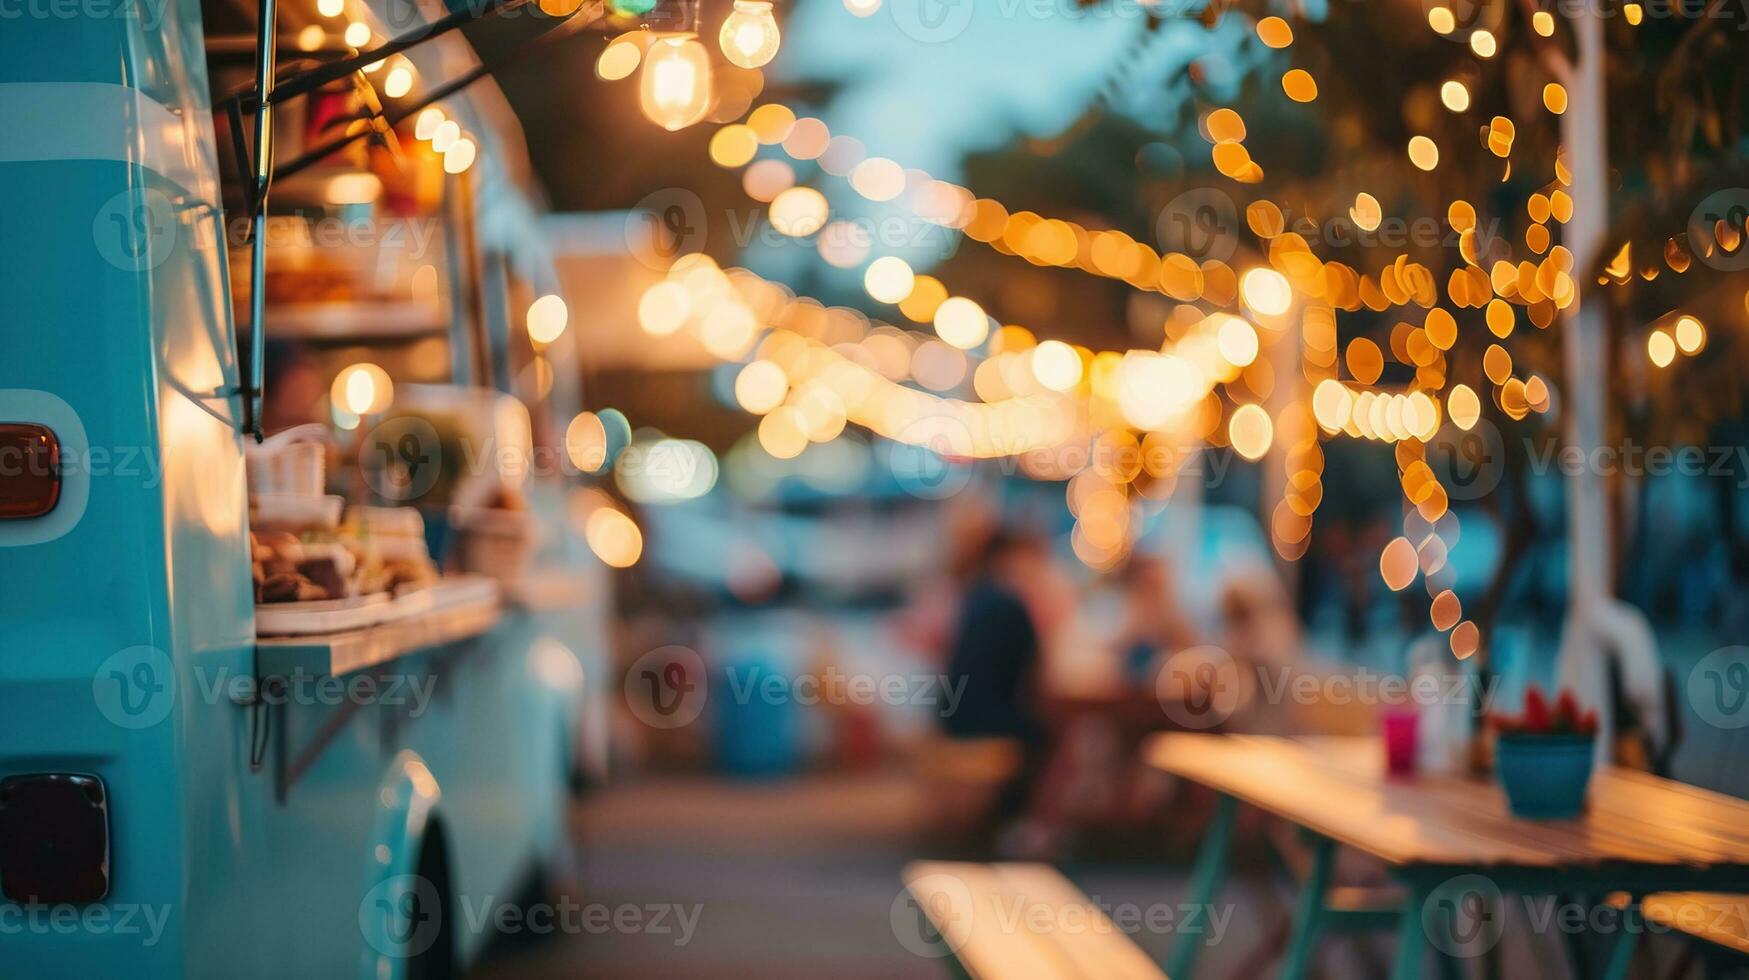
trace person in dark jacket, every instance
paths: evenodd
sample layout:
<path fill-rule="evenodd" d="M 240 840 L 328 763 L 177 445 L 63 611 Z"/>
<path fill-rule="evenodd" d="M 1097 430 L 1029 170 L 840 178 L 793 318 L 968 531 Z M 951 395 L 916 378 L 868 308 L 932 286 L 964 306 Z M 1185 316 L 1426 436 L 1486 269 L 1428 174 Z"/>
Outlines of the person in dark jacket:
<path fill-rule="evenodd" d="M 1040 659 L 1040 636 L 1018 582 L 1042 561 L 1049 563 L 1043 540 L 998 532 L 992 537 L 965 590 L 948 658 L 947 672 L 950 685 L 964 688 L 956 709 L 940 719 L 945 733 L 954 738 L 1014 738 L 1020 743 L 1022 760 L 1019 770 L 1000 793 L 992 818 L 999 823 L 1024 815 L 1047 759 L 1046 728 L 1041 716 L 1036 691 Z"/>

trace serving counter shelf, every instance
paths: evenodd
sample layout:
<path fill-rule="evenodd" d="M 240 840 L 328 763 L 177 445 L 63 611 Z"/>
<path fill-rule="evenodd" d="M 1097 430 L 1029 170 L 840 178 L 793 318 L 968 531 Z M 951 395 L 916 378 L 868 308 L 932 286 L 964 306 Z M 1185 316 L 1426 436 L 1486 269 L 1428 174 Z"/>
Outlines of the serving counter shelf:
<path fill-rule="evenodd" d="M 550 612 L 582 605 L 589 600 L 591 593 L 591 578 L 575 569 L 559 566 L 539 566 L 504 586 L 504 599 L 507 604 L 522 612 L 537 613 Z"/>
<path fill-rule="evenodd" d="M 287 677 L 298 671 L 326 676 L 341 676 L 377 667 L 413 653 L 477 637 L 490 631 L 503 613 L 498 586 L 492 580 L 479 577 L 462 577 L 447 580 L 415 593 L 397 598 L 392 605 L 407 603 L 416 606 L 376 625 L 334 633 L 259 638 L 256 644 L 257 678 Z"/>
<path fill-rule="evenodd" d="M 332 633 L 258 638 L 255 647 L 255 680 L 252 697 L 241 703 L 251 713 L 249 765 L 252 772 L 270 771 L 276 799 L 282 802 L 368 699 L 343 697 L 305 737 L 290 737 L 285 714 L 294 702 L 286 694 L 294 678 L 388 677 L 387 667 L 399 659 L 485 636 L 498 622 L 503 611 L 497 582 L 479 576 L 450 577 L 428 588 L 396 598 L 389 606 L 401 606 L 395 617 L 368 627 Z"/>

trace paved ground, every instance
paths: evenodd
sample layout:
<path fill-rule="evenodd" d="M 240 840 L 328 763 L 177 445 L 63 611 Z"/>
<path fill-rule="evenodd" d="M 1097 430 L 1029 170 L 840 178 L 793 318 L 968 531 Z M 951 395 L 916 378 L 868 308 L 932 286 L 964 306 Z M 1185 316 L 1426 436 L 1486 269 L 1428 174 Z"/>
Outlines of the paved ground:
<path fill-rule="evenodd" d="M 665 777 L 607 789 L 577 807 L 572 820 L 581 854 L 577 900 L 611 907 L 669 905 L 697 912 L 696 929 L 683 945 L 674 932 L 614 931 L 557 937 L 502 954 L 481 968 L 479 976 L 495 980 L 526 977 L 657 978 L 827 977 L 838 980 L 948 976 L 942 964 L 909 951 L 894 930 L 900 866 L 927 849 L 921 832 L 923 804 L 914 785 L 899 775 L 810 776 L 774 783 L 736 783 L 709 777 Z M 1066 869 L 1082 888 L 1105 905 L 1170 906 L 1183 896 L 1184 872 L 1164 864 L 1137 869 L 1106 865 Z M 1254 949 L 1277 904 L 1263 901 L 1254 886 L 1240 881 L 1222 900 L 1236 903 L 1225 941 L 1209 955 L 1210 977 L 1230 973 Z M 1137 941 L 1160 956 L 1170 936 L 1143 933 Z M 910 908 L 900 907 L 901 929 L 913 921 Z M 1267 922 L 1246 919 L 1260 907 Z"/>
<path fill-rule="evenodd" d="M 739 783 L 705 775 L 648 778 L 599 792 L 573 809 L 573 831 L 580 853 L 578 886 L 568 894 L 577 902 L 619 910 L 668 908 L 660 931 L 629 928 L 575 932 L 501 951 L 476 972 L 484 980 L 531 978 L 827 978 L 833 980 L 947 977 L 943 964 L 908 951 L 894 925 L 900 866 L 930 849 L 921 833 L 926 806 L 915 784 L 898 775 L 819 775 L 766 783 Z M 1241 980 L 1273 975 L 1278 966 L 1266 938 L 1282 928 L 1290 898 L 1279 874 L 1268 883 L 1255 868 L 1230 883 L 1217 907 L 1229 916 L 1222 941 L 1206 951 L 1197 976 Z M 1174 909 L 1185 893 L 1185 870 L 1169 863 L 1108 860 L 1098 864 L 1068 864 L 1063 869 L 1084 891 L 1108 908 Z M 1500 976 L 1560 978 L 1569 975 L 1558 935 L 1530 936 L 1526 911 L 1508 912 Z M 1317 966 L 1323 978 L 1383 977 L 1388 963 L 1389 936 L 1324 941 Z M 1643 961 L 1636 976 L 1667 976 L 1676 947 L 1667 940 L 1657 946 L 1657 966 Z M 1134 938 L 1159 961 L 1172 938 L 1169 932 L 1141 930 Z M 675 909 L 696 917 L 690 936 L 682 937 Z M 911 908 L 902 905 L 897 920 L 903 929 L 915 920 Z M 1482 976 L 1480 961 L 1469 961 L 1463 976 Z"/>

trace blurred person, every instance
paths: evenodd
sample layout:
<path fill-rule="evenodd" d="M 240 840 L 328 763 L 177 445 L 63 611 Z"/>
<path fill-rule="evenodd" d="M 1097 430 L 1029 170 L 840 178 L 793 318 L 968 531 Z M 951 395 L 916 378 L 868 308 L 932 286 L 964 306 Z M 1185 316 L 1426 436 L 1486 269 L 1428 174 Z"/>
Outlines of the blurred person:
<path fill-rule="evenodd" d="M 948 653 L 947 667 L 950 683 L 966 685 L 958 710 L 942 719 L 945 732 L 954 737 L 1015 737 L 1025 742 L 1038 740 L 1044 728 L 1037 708 L 1036 683 L 1041 647 L 1039 627 L 1026 599 L 1026 579 L 1049 561 L 1043 541 L 997 532 L 987 541 L 962 598 Z"/>
<path fill-rule="evenodd" d="M 943 732 L 954 740 L 1011 739 L 1019 748 L 1018 765 L 999 791 L 988 816 L 988 826 L 1012 832 L 1021 843 L 1000 849 L 1034 851 L 1051 836 L 1050 822 L 1028 811 L 1037 799 L 1050 759 L 1048 732 L 1040 698 L 1038 680 L 1042 636 L 1032 608 L 1049 593 L 1038 586 L 1050 580 L 1051 555 L 1044 539 L 998 531 L 988 539 L 962 599 L 946 666 L 949 685 L 962 691 L 957 709 L 941 717 Z"/>
<path fill-rule="evenodd" d="M 1135 554 L 1123 571 L 1124 609 L 1117 645 L 1125 674 L 1133 681 L 1146 682 L 1151 678 L 1147 668 L 1160 655 L 1196 645 L 1198 631 L 1179 601 L 1175 571 L 1169 559 L 1162 556 Z"/>
<path fill-rule="evenodd" d="M 893 626 L 903 644 L 939 662 L 946 662 L 954 638 L 955 618 L 966 590 L 978 576 L 992 540 L 997 533 L 996 506 L 981 494 L 971 493 L 951 497 L 941 510 L 942 564 L 940 569 L 919 585 L 895 617 Z"/>
<path fill-rule="evenodd" d="M 327 422 L 319 410 L 328 391 L 328 384 L 322 376 L 316 362 L 302 346 L 284 341 L 269 341 L 266 347 L 264 379 L 261 411 L 263 431 L 270 434 L 301 425 Z"/>
<path fill-rule="evenodd" d="M 1274 569 L 1262 565 L 1239 570 L 1222 588 L 1219 602 L 1224 632 L 1223 648 L 1237 661 L 1249 668 L 1285 666 L 1300 662 L 1303 652 L 1302 627 L 1286 589 Z"/>
<path fill-rule="evenodd" d="M 1221 588 L 1218 604 L 1223 629 L 1219 643 L 1236 675 L 1229 681 L 1235 688 L 1227 694 L 1238 702 L 1226 723 L 1231 729 L 1278 734 L 1296 729 L 1295 706 L 1287 703 L 1272 704 L 1257 695 L 1264 675 L 1306 670 L 1301 622 L 1285 586 L 1274 569 L 1261 564 L 1238 569 Z"/>

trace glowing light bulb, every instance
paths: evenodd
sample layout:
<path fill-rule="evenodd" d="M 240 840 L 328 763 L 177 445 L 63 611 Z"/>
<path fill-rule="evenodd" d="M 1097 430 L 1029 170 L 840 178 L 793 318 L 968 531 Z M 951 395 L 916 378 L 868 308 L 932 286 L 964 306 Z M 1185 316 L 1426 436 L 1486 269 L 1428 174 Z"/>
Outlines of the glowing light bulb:
<path fill-rule="evenodd" d="M 415 138 L 423 140 L 428 140 L 432 138 L 446 118 L 442 109 L 436 106 L 428 106 L 419 113 L 415 121 Z"/>
<path fill-rule="evenodd" d="M 1470 94 L 1463 82 L 1456 80 L 1448 80 L 1441 86 L 1441 99 L 1446 108 L 1455 113 L 1460 113 L 1466 110 L 1470 104 Z"/>
<path fill-rule="evenodd" d="M 443 167 L 446 173 L 453 174 L 459 174 L 464 172 L 471 166 L 475 159 L 477 150 L 475 143 L 467 137 L 461 137 L 443 153 Z"/>
<path fill-rule="evenodd" d="M 1254 311 L 1265 316 L 1274 316 L 1286 313 L 1291 305 L 1293 296 L 1292 290 L 1286 278 L 1273 269 L 1258 267 L 1246 272 L 1241 281 L 1241 293 L 1247 306 Z"/>
<path fill-rule="evenodd" d="M 461 139 L 462 135 L 459 123 L 453 120 L 443 120 L 436 125 L 431 138 L 431 145 L 434 150 L 440 153 L 444 153 Z"/>
<path fill-rule="evenodd" d="M 1072 389 L 1080 382 L 1083 372 L 1083 366 L 1079 354 L 1069 345 L 1057 340 L 1046 340 L 1033 350 L 1032 368 L 1035 378 L 1044 386 L 1055 391 L 1067 391 Z"/>
<path fill-rule="evenodd" d="M 1660 368 L 1667 367 L 1674 359 L 1676 352 L 1676 345 L 1671 335 L 1663 330 L 1658 330 L 1649 335 L 1647 345 L 1649 357 L 1654 364 Z"/>
<path fill-rule="evenodd" d="M 596 71 L 599 77 L 609 81 L 622 79 L 631 75 L 642 61 L 643 51 L 641 36 L 643 32 L 633 32 L 614 39 L 607 46 L 597 60 Z"/>
<path fill-rule="evenodd" d="M 568 322 L 568 310 L 562 298 L 555 294 L 546 294 L 535 300 L 528 309 L 526 317 L 526 327 L 531 340 L 540 344 L 550 344 L 563 334 Z"/>
<path fill-rule="evenodd" d="M 779 50 L 781 36 L 769 0 L 735 0 L 733 12 L 724 20 L 718 39 L 721 50 L 730 62 L 740 67 L 750 69 L 767 65 Z"/>
<path fill-rule="evenodd" d="M 977 303 L 964 297 L 951 297 L 942 302 L 937 308 L 933 320 L 938 336 L 951 345 L 966 351 L 976 347 L 987 338 L 989 327 L 989 317 Z"/>
<path fill-rule="evenodd" d="M 369 27 L 364 23 L 357 21 L 352 21 L 346 28 L 343 35 L 344 42 L 349 46 L 355 48 L 362 48 L 369 43 L 372 35 Z"/>
<path fill-rule="evenodd" d="M 361 416 L 380 412 L 387 408 L 393 399 L 393 384 L 386 371 L 375 363 L 364 362 L 347 366 L 336 377 L 331 387 L 330 396 L 334 404 L 355 415 Z"/>
<path fill-rule="evenodd" d="M 708 54 L 695 35 L 688 33 L 659 35 L 652 44 L 645 60 L 640 83 L 640 104 L 646 117 L 669 131 L 677 131 L 698 122 L 709 109 L 711 90 L 711 72 Z"/>
<path fill-rule="evenodd" d="M 397 66 L 390 71 L 384 79 L 383 94 L 390 98 L 402 98 L 410 92 L 413 84 L 413 75 L 411 69 L 405 66 Z"/>
<path fill-rule="evenodd" d="M 601 506 L 590 513 L 585 522 L 585 539 L 591 550 L 605 563 L 614 568 L 626 568 L 636 564 L 643 550 L 642 533 L 633 520 L 622 512 L 610 506 Z"/>
<path fill-rule="evenodd" d="M 865 287 L 871 298 L 884 303 L 898 303 L 910 295 L 915 285 L 915 275 L 911 267 L 902 258 L 887 256 L 875 260 L 865 272 L 864 281 Z"/>
<path fill-rule="evenodd" d="M 318 0 L 316 5 L 318 13 L 325 17 L 339 17 L 344 11 L 344 0 Z"/>

